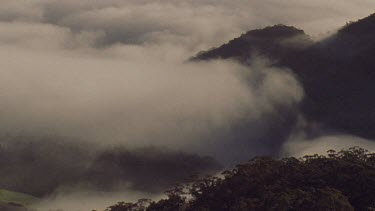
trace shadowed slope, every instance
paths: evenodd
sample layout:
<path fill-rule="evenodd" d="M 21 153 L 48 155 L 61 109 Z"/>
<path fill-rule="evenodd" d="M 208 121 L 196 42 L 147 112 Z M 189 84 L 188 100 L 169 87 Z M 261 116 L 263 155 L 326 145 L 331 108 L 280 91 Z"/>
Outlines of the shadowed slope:
<path fill-rule="evenodd" d="M 318 42 L 313 42 L 300 30 L 290 27 L 279 25 L 259 30 L 250 31 L 220 47 L 198 54 L 193 60 L 222 59 L 235 59 L 246 64 L 250 64 L 254 55 L 269 57 L 274 65 L 280 67 L 288 67 L 297 75 L 305 90 L 306 97 L 303 103 L 303 113 L 310 121 L 321 123 L 331 128 L 371 139 L 375 139 L 375 96 L 373 92 L 375 85 L 375 14 L 371 16 L 349 24 L 330 37 Z"/>

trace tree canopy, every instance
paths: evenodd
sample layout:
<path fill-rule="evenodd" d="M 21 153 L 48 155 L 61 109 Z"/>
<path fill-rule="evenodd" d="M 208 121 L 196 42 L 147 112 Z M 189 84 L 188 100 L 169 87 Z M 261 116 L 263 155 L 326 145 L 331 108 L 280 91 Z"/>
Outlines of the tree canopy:
<path fill-rule="evenodd" d="M 167 198 L 155 202 L 144 198 L 135 203 L 128 203 L 122 202 L 109 207 L 106 211 L 213 211 L 225 210 L 234 211 L 257 210 L 286 210 L 290 211 L 297 210 L 375 210 L 375 154 L 371 153 L 364 149 L 357 147 L 339 151 L 329 150 L 326 156 L 320 155 L 309 155 L 299 159 L 292 157 L 278 160 L 268 157 L 257 157 L 244 164 L 239 165 L 232 170 L 223 171 L 222 176 L 199 178 L 190 184 L 178 186 L 166 192 Z"/>

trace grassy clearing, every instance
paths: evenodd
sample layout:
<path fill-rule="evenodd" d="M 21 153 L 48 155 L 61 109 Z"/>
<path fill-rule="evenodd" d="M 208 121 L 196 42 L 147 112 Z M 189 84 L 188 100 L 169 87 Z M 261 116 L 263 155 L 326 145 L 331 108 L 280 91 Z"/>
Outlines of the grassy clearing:
<path fill-rule="evenodd" d="M 26 207 L 38 201 L 39 199 L 39 198 L 26 194 L 10 191 L 2 189 L 0 189 L 0 202 L 6 203 L 10 203 L 10 202 L 22 205 Z"/>

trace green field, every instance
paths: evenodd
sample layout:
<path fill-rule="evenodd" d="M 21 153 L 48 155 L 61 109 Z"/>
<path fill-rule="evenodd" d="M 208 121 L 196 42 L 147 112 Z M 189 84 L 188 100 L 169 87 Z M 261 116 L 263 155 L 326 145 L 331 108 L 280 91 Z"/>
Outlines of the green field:
<path fill-rule="evenodd" d="M 32 204 L 39 201 L 39 198 L 26 194 L 10 191 L 2 189 L 0 189 L 0 202 L 5 203 L 14 203 L 22 205 L 26 207 L 27 207 Z"/>

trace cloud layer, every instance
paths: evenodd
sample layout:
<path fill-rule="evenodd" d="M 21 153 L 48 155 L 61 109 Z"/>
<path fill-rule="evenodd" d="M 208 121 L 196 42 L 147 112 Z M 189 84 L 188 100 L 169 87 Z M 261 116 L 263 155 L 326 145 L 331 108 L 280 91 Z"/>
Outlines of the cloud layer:
<path fill-rule="evenodd" d="M 304 29 L 314 35 L 336 29 L 350 20 L 354 20 L 372 13 L 375 3 L 370 0 L 362 0 L 354 2 L 349 0 L 340 1 L 336 0 L 330 1 L 279 1 L 273 0 L 261 1 L 253 0 L 249 1 L 243 0 L 228 1 L 224 0 L 205 0 L 201 1 L 193 0 L 182 1 L 172 0 L 146 1 L 120 0 L 98 1 L 79 1 L 67 0 L 63 1 L 53 0 L 34 0 L 26 2 L 1 0 L 0 20 L 4 22 L 20 22 L 50 24 L 58 27 L 67 29 L 77 34 L 95 34 L 95 44 L 100 46 L 118 43 L 130 43 L 134 44 L 167 42 L 187 47 L 191 50 L 204 49 L 220 44 L 247 30 L 280 23 L 294 25 Z"/>
<path fill-rule="evenodd" d="M 21 184 L 29 179 L 16 177 L 18 167 L 35 176 L 46 161 L 43 157 L 49 158 L 48 165 L 69 167 L 71 161 L 48 155 L 39 157 L 41 162 L 27 162 L 22 166 L 22 161 L 9 154 L 14 149 L 20 154 L 35 156 L 41 150 L 27 150 L 28 146 L 46 146 L 45 150 L 55 152 L 52 143 L 43 141 L 45 136 L 53 143 L 62 143 L 70 157 L 80 159 L 81 151 L 69 150 L 72 146 L 92 146 L 91 153 L 117 146 L 123 147 L 142 164 L 146 162 L 149 169 L 153 164 L 145 151 L 139 152 L 139 148 L 154 146 L 156 150 L 172 150 L 162 160 L 174 159 L 186 156 L 205 168 L 213 165 L 205 165 L 205 159 L 197 155 L 209 155 L 226 164 L 231 164 L 246 160 L 256 154 L 270 154 L 279 152 L 282 143 L 294 129 L 298 114 L 298 105 L 303 97 L 303 90 L 291 71 L 271 67 L 268 62 L 256 57 L 252 67 L 245 67 L 233 61 L 187 62 L 189 58 L 198 52 L 221 44 L 250 29 L 281 23 L 295 25 L 314 35 L 337 29 L 348 21 L 368 15 L 375 7 L 375 2 L 368 0 L 353 2 L 349 0 L 333 1 L 289 1 L 269 0 L 263 1 L 227 0 L 158 0 L 154 1 L 138 0 L 79 1 L 71 0 L 36 0 L 26 1 L 0 0 L 0 111 L 0 132 L 3 137 L 22 135 L 21 141 L 1 141 L 3 157 L 17 160 L 15 170 L 2 177 Z M 81 165 L 91 165 L 98 157 L 90 154 Z M 140 183 L 151 184 L 152 179 L 144 178 Z M 72 137 L 75 141 L 65 144 L 64 140 Z M 116 172 L 116 178 L 125 172 Z M 177 176 L 179 181 L 185 176 Z"/>
<path fill-rule="evenodd" d="M 345 150 L 355 146 L 368 150 L 371 152 L 375 151 L 375 145 L 373 141 L 349 135 L 339 134 L 341 135 L 330 135 L 324 136 L 309 140 L 298 140 L 287 142 L 284 146 L 284 155 L 287 156 L 302 157 L 306 155 L 312 155 L 317 154 L 322 155 L 326 155 L 328 150 L 332 149 L 336 151 Z"/>

